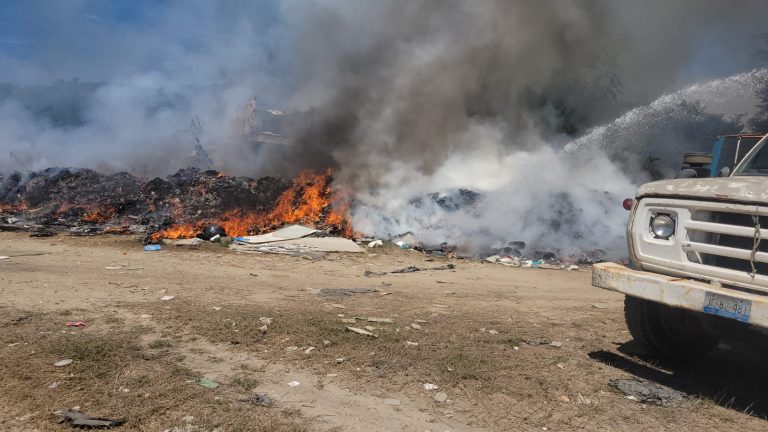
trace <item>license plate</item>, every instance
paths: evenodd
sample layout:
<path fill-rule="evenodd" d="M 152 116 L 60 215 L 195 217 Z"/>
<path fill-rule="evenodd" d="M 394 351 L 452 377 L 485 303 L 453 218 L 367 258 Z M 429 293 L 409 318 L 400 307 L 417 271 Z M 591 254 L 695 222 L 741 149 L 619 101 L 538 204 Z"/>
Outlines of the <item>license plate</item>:
<path fill-rule="evenodd" d="M 706 292 L 703 310 L 706 313 L 734 319 L 739 321 L 748 322 L 751 310 L 751 301 L 714 293 Z"/>

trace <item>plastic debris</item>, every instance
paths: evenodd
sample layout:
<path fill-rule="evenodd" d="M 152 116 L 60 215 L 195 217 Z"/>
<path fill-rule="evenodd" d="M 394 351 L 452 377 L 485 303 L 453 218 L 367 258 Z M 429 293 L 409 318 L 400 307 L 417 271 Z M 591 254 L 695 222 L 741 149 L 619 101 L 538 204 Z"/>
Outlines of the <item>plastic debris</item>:
<path fill-rule="evenodd" d="M 348 326 L 347 325 L 346 329 L 355 333 L 372 337 L 376 338 L 379 336 L 366 330 L 354 327 Z"/>
<path fill-rule="evenodd" d="M 267 407 L 271 406 L 273 403 L 272 399 L 265 393 L 260 393 L 255 395 L 252 399 L 252 402 L 257 405 Z"/>
<path fill-rule="evenodd" d="M 6 260 L 10 260 L 12 258 L 8 256 L 0 256 L 0 261 Z"/>
<path fill-rule="evenodd" d="M 160 300 L 165 301 L 169 301 L 174 299 L 176 297 L 171 295 L 162 296 Z"/>
<path fill-rule="evenodd" d="M 67 410 L 58 414 L 63 417 L 58 423 L 69 423 L 72 427 L 81 428 L 110 428 L 120 426 L 127 422 L 125 419 L 112 419 L 92 417 L 75 410 Z"/>
<path fill-rule="evenodd" d="M 82 327 L 86 326 L 86 323 L 84 321 L 80 320 L 76 321 L 67 321 L 64 325 L 68 327 Z"/>
<path fill-rule="evenodd" d="M 156 244 L 150 244 L 152 245 L 147 245 L 144 247 L 144 251 L 159 251 L 163 248 L 160 245 Z"/>
<path fill-rule="evenodd" d="M 417 346 L 419 345 L 418 342 L 416 342 L 406 341 L 406 345 L 409 346 Z"/>
<path fill-rule="evenodd" d="M 286 384 L 289 386 L 294 388 L 300 385 L 301 383 L 299 381 L 295 381 L 295 380 L 288 383 Z"/>
<path fill-rule="evenodd" d="M 448 398 L 448 395 L 444 392 L 439 392 L 435 394 L 434 398 L 437 402 L 442 403 L 446 402 Z"/>
<path fill-rule="evenodd" d="M 410 323 L 410 327 L 416 330 L 421 330 L 422 326 L 416 323 L 412 323 L 411 325 Z"/>
<path fill-rule="evenodd" d="M 207 378 L 201 378 L 198 382 L 198 384 L 204 387 L 212 390 L 217 389 L 220 385 L 217 383 Z"/>
<path fill-rule="evenodd" d="M 63 359 L 54 363 L 54 366 L 57 367 L 63 367 L 69 365 L 73 363 L 73 360 L 71 359 Z"/>
<path fill-rule="evenodd" d="M 437 390 L 439 387 L 437 385 L 429 383 L 424 383 L 426 384 L 423 384 L 424 389 L 428 391 L 435 390 Z"/>
<path fill-rule="evenodd" d="M 367 246 L 370 248 L 374 248 L 383 246 L 384 244 L 382 240 L 376 240 L 369 242 Z"/>

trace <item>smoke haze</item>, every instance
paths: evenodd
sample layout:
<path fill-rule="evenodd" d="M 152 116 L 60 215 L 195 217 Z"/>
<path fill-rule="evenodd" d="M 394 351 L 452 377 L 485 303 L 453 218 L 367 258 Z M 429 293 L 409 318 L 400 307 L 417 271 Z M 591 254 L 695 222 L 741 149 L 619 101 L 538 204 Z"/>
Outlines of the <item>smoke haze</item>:
<path fill-rule="evenodd" d="M 241 175 L 293 175 L 302 170 L 335 167 L 339 182 L 355 191 L 354 228 L 372 235 L 389 236 L 411 231 L 426 242 L 459 244 L 466 253 L 483 253 L 522 241 L 528 248 L 566 253 L 600 247 L 616 257 L 624 254 L 623 232 L 626 214 L 618 203 L 644 181 L 673 172 L 683 151 L 707 148 L 714 134 L 740 132 L 741 120 L 730 116 L 752 111 L 754 87 L 766 79 L 762 71 L 726 78 L 762 66 L 752 54 L 759 47 L 766 2 L 688 1 L 598 1 L 416 0 L 352 1 L 348 0 L 220 2 L 178 0 L 114 10 L 96 1 L 26 2 L 0 15 L 21 22 L 0 34 L 0 98 L 0 171 L 66 166 L 90 167 L 106 171 L 127 170 L 143 176 L 166 174 L 191 163 L 197 137 L 213 159 L 214 168 Z M 234 126 L 242 109 L 254 96 L 260 106 L 312 111 L 312 120 L 293 146 L 252 149 Z M 481 194 L 469 204 L 448 208 L 429 196 L 454 197 L 460 188 Z M 201 128 L 189 128 L 193 119 L 200 119 Z M 674 92 L 705 81 L 687 92 Z"/>

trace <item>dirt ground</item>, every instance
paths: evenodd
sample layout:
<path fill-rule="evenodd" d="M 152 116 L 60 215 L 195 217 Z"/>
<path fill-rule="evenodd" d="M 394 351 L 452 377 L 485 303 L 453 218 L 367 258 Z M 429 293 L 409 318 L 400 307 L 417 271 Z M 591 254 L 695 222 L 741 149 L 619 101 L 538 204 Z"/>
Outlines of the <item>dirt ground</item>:
<path fill-rule="evenodd" d="M 623 296 L 591 287 L 589 268 L 572 271 L 515 268 L 464 260 L 432 259 L 418 252 L 381 247 L 362 254 L 330 255 L 318 260 L 263 254 L 237 254 L 212 243 L 198 249 L 165 247 L 160 252 L 144 252 L 137 240 L 125 237 L 59 237 L 35 239 L 16 233 L 0 233 L 0 254 L 12 257 L 0 264 L 0 431 L 63 430 L 54 412 L 76 406 L 87 415 L 127 419 L 117 430 L 180 431 L 567 431 L 635 431 L 766 430 L 765 354 L 753 344 L 727 343 L 698 363 L 677 367 L 652 363 L 634 346 L 623 322 Z M 691 395 L 683 403 L 672 407 L 637 403 L 609 386 L 609 380 L 634 376 L 650 380 Z M 365 271 L 386 272 L 409 266 L 440 267 L 450 262 L 455 269 L 368 277 Z M 265 393 L 274 401 L 269 408 L 254 403 L 254 395 Z M 377 337 L 347 332 L 346 327 L 366 328 Z M 212 390 L 198 384 L 202 377 L 220 384 Z M 85 320 L 86 327 L 65 327 L 67 321 Z M 55 361 L 72 358 L 72 364 L 56 368 Z M 390 318 L 392 323 L 367 321 L 371 318 Z"/>

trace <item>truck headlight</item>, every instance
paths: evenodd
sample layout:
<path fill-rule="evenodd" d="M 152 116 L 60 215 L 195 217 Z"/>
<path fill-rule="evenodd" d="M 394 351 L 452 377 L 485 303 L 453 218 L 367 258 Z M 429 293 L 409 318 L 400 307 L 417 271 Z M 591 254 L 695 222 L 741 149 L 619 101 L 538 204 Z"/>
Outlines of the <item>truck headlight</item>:
<path fill-rule="evenodd" d="M 655 237 L 656 238 L 665 240 L 670 238 L 674 234 L 675 230 L 675 221 L 672 216 L 665 214 L 657 214 L 652 217 L 650 225 L 651 230 Z"/>

